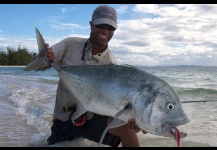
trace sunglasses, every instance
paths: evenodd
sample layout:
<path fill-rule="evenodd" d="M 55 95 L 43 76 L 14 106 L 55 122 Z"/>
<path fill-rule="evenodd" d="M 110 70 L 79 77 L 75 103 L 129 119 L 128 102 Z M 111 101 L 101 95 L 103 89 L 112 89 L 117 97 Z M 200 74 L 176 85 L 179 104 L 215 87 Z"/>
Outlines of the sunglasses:
<path fill-rule="evenodd" d="M 117 29 L 109 25 L 105 24 L 98 24 L 100 25 L 95 25 L 95 27 L 102 29 L 106 28 L 110 31 L 115 31 Z"/>

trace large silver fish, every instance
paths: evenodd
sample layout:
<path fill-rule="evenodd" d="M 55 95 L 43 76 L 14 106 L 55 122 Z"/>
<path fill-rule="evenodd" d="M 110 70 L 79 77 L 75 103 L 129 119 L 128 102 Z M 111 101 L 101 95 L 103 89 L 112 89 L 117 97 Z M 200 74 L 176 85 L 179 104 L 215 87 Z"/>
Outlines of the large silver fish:
<path fill-rule="evenodd" d="M 182 107 L 179 97 L 176 92 L 168 83 L 156 76 L 132 66 L 124 65 L 115 65 L 111 64 L 103 65 L 89 65 L 79 66 L 59 65 L 52 62 L 52 65 L 57 71 L 61 80 L 63 81 L 69 90 L 71 92 L 75 95 L 77 99 L 76 103 L 77 109 L 75 114 L 73 120 L 77 118 L 88 111 L 103 115 L 115 117 L 111 124 L 107 127 L 104 133 L 105 134 L 109 128 L 113 128 L 127 123 L 129 119 L 134 118 L 136 123 L 142 131 L 161 136 L 168 137 L 174 137 L 175 130 L 178 131 L 177 126 L 183 125 L 189 122 L 189 120 Z M 44 55 L 47 49 L 44 39 L 36 27 L 36 34 L 39 51 L 38 57 L 24 68 L 24 71 L 34 70 L 47 64 L 47 61 Z M 181 138 L 184 138 L 187 134 L 183 132 L 180 132 Z M 102 136 L 100 143 L 101 143 L 104 136 L 103 134 Z"/>

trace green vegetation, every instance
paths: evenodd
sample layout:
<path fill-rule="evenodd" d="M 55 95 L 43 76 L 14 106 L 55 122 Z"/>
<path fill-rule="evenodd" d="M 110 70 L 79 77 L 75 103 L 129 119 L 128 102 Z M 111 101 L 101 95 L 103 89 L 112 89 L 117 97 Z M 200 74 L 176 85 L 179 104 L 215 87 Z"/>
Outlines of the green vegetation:
<path fill-rule="evenodd" d="M 19 45 L 18 49 L 17 47 L 17 51 L 15 48 L 7 47 L 5 51 L 3 48 L 0 48 L 0 65 L 15 66 L 24 66 L 28 64 L 31 60 L 33 53 L 29 53 L 27 48 L 23 47 L 22 49 Z"/>

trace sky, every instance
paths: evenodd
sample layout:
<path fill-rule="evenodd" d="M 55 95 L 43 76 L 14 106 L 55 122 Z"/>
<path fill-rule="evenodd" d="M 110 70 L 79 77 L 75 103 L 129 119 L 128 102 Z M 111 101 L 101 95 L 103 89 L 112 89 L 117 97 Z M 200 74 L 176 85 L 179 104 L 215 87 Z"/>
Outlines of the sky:
<path fill-rule="evenodd" d="M 217 66 L 217 4 L 106 4 L 116 9 L 118 16 L 118 27 L 109 43 L 110 50 L 116 58 L 119 64 L 140 65 L 148 66 L 169 65 L 190 65 Z M 47 43 L 51 46 L 57 43 L 67 37 L 89 37 L 90 31 L 89 20 L 90 22 L 94 9 L 101 4 L 0 4 L 0 50 L 6 50 L 7 46 L 17 49 L 19 46 L 27 48 L 29 52 L 33 52 L 38 53 L 38 49 L 36 39 L 35 28 L 38 28 Z"/>

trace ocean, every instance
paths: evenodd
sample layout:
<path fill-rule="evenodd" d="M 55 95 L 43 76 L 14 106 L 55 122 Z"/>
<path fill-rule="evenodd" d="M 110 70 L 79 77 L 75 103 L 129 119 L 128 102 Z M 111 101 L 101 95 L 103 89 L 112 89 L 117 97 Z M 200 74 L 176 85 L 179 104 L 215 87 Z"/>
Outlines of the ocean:
<path fill-rule="evenodd" d="M 59 78 L 56 71 L 52 68 L 48 70 L 35 72 L 35 71 L 28 72 L 22 71 L 22 67 L 0 67 L 0 120 L 0 147 L 48 147 L 45 143 L 51 132 L 50 128 L 52 124 L 52 119 L 57 85 Z M 182 66 L 172 67 L 145 67 L 139 66 L 139 68 L 155 75 L 167 81 L 177 92 L 181 101 L 208 101 L 206 102 L 200 102 L 182 103 L 183 108 L 190 120 L 189 123 L 178 127 L 179 131 L 184 131 L 188 134 L 186 138 L 182 139 L 181 138 L 180 147 L 217 147 L 217 101 L 210 101 L 217 99 L 217 67 Z M 142 147 L 176 147 L 176 141 L 172 138 L 168 138 L 150 134 L 144 134 L 140 131 L 138 134 L 140 145 Z M 53 145 L 50 147 L 68 147 L 72 146 L 83 147 L 96 146 L 96 143 L 83 139 L 79 139 L 74 141 L 68 141 Z"/>

